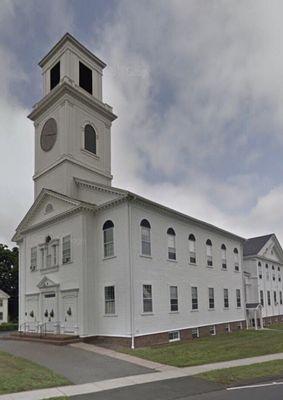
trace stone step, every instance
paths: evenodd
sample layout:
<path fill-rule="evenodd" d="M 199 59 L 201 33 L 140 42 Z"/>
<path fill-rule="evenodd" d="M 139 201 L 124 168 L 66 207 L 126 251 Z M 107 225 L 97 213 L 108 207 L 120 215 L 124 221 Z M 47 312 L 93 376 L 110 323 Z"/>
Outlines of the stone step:
<path fill-rule="evenodd" d="M 39 334 L 33 333 L 22 333 L 18 332 L 5 336 L 1 336 L 1 340 L 10 340 L 25 341 L 43 343 L 51 344 L 61 346 L 80 342 L 82 340 L 78 337 L 80 336 L 70 335 L 57 335 L 49 334 L 40 336 Z"/>

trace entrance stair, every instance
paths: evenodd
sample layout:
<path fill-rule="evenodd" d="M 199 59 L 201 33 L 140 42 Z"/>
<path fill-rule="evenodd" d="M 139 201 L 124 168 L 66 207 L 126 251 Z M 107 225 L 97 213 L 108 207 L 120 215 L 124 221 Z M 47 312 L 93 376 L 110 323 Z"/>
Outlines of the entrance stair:
<path fill-rule="evenodd" d="M 42 343 L 46 343 L 61 346 L 80 342 L 81 341 L 78 335 L 54 334 L 45 334 L 43 335 L 38 333 L 28 332 L 13 332 L 6 336 L 1 336 L 1 340 L 11 340 L 28 341 Z"/>

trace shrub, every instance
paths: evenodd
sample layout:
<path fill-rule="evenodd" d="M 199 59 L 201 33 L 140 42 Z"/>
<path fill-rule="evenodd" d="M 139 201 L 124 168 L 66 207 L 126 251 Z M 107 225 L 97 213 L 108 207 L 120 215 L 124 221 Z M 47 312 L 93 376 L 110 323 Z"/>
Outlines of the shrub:
<path fill-rule="evenodd" d="M 18 328 L 18 324 L 16 323 L 4 323 L 0 324 L 0 331 L 10 331 L 17 330 Z"/>

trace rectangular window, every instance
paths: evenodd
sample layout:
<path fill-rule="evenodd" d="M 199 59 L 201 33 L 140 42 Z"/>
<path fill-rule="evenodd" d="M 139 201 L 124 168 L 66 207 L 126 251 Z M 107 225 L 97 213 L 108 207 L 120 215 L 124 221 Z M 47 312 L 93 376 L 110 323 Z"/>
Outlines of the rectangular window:
<path fill-rule="evenodd" d="M 193 340 L 194 338 L 198 338 L 199 336 L 199 329 L 197 328 L 193 328 L 191 331 L 192 336 Z"/>
<path fill-rule="evenodd" d="M 60 61 L 59 61 L 51 68 L 50 73 L 50 90 L 51 90 L 59 84 L 60 80 Z"/>
<path fill-rule="evenodd" d="M 236 289 L 236 302 L 237 308 L 240 308 L 241 306 L 241 293 L 240 289 Z"/>
<path fill-rule="evenodd" d="M 267 291 L 267 300 L 269 307 L 271 304 L 271 298 L 270 291 Z"/>
<path fill-rule="evenodd" d="M 45 267 L 45 249 L 43 248 L 40 249 L 41 257 L 41 269 L 44 269 Z"/>
<path fill-rule="evenodd" d="M 239 322 L 237 326 L 238 330 L 242 330 L 243 328 L 242 322 Z"/>
<path fill-rule="evenodd" d="M 215 304 L 214 303 L 214 288 L 210 288 L 208 289 L 209 299 L 209 309 L 214 309 Z"/>
<path fill-rule="evenodd" d="M 85 65 L 83 63 L 79 62 L 79 86 L 85 90 L 89 93 L 92 94 L 92 70 Z"/>
<path fill-rule="evenodd" d="M 104 256 L 105 258 L 110 257 L 114 255 L 114 228 L 112 227 L 108 228 L 103 230 L 104 240 Z"/>
<path fill-rule="evenodd" d="M 171 333 L 170 331 L 168 335 L 169 337 L 169 342 L 178 341 L 180 340 L 180 332 L 178 331 L 171 331 Z"/>
<path fill-rule="evenodd" d="M 280 305 L 282 305 L 283 304 L 282 291 L 279 292 L 280 300 Z"/>
<path fill-rule="evenodd" d="M 198 308 L 198 289 L 197 287 L 193 287 L 191 288 L 192 304 L 192 310 L 197 310 Z"/>
<path fill-rule="evenodd" d="M 35 270 L 37 266 L 37 247 L 32 247 L 31 250 L 31 266 L 30 264 L 31 270 Z"/>
<path fill-rule="evenodd" d="M 264 295 L 263 290 L 260 290 L 260 302 L 263 307 L 264 305 Z"/>
<path fill-rule="evenodd" d="M 152 293 L 152 285 L 146 285 L 148 284 L 144 285 L 143 286 L 143 312 L 145 313 L 154 311 L 153 310 Z"/>
<path fill-rule="evenodd" d="M 104 288 L 105 298 L 105 314 L 107 315 L 111 314 L 115 314 L 115 287 L 113 286 L 108 286 Z"/>
<path fill-rule="evenodd" d="M 275 281 L 275 274 L 273 274 L 273 281 Z"/>
<path fill-rule="evenodd" d="M 0 312 L 0 321 L 3 321 L 3 312 Z"/>
<path fill-rule="evenodd" d="M 3 299 L 0 299 L 0 307 L 3 307 Z"/>
<path fill-rule="evenodd" d="M 230 324 L 229 323 L 225 325 L 225 332 L 229 333 L 230 331 Z"/>
<path fill-rule="evenodd" d="M 277 294 L 275 290 L 274 293 L 274 304 L 277 305 Z"/>
<path fill-rule="evenodd" d="M 67 263 L 71 261 L 71 235 L 66 235 L 68 236 L 63 237 L 62 244 L 62 260 L 63 264 Z"/>
<path fill-rule="evenodd" d="M 170 286 L 170 308 L 171 312 L 178 311 L 178 291 L 177 286 Z"/>
<path fill-rule="evenodd" d="M 216 336 L 216 329 L 215 325 L 211 326 L 210 325 L 209 331 L 210 335 L 214 336 L 215 334 Z"/>
<path fill-rule="evenodd" d="M 141 227 L 141 243 L 142 249 L 141 247 L 142 255 L 151 256 L 151 243 L 150 232 L 150 228 L 145 227 Z"/>
<path fill-rule="evenodd" d="M 57 255 L 57 250 L 58 246 L 56 245 L 52 245 L 52 256 L 53 266 L 57 266 L 58 262 Z"/>
<path fill-rule="evenodd" d="M 228 289 L 224 289 L 224 308 L 227 308 L 225 309 L 229 308 L 229 298 Z"/>
<path fill-rule="evenodd" d="M 196 244 L 194 236 L 193 238 L 189 239 L 189 259 L 191 264 L 196 264 Z"/>

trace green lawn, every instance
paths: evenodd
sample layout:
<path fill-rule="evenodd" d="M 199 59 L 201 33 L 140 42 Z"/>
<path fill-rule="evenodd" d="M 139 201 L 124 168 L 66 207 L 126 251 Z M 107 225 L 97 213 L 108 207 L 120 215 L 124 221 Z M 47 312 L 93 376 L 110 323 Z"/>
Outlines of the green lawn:
<path fill-rule="evenodd" d="M 274 323 L 276 324 L 272 324 L 267 327 L 267 328 L 272 329 L 280 330 L 283 331 L 283 323 Z"/>
<path fill-rule="evenodd" d="M 254 364 L 248 366 L 228 368 L 229 369 L 222 369 L 208 372 L 197 375 L 199 377 L 203 379 L 219 383 L 228 386 L 242 384 L 258 379 L 263 378 L 279 378 L 283 377 L 283 360 L 278 360 L 274 361 L 266 362 L 262 363 Z"/>
<path fill-rule="evenodd" d="M 244 331 L 227 334 L 222 334 L 193 340 L 174 343 L 158 346 L 141 348 L 133 350 L 127 349 L 120 350 L 129 354 L 153 361 L 179 367 L 191 366 L 243 358 L 274 353 L 283 352 L 283 338 L 281 332 L 271 331 Z"/>
<path fill-rule="evenodd" d="M 60 386 L 70 384 L 70 382 L 65 378 L 56 374 L 48 369 L 21 358 L 16 357 L 7 353 L 0 351 L 0 394 L 4 394 L 23 391 Z"/>

